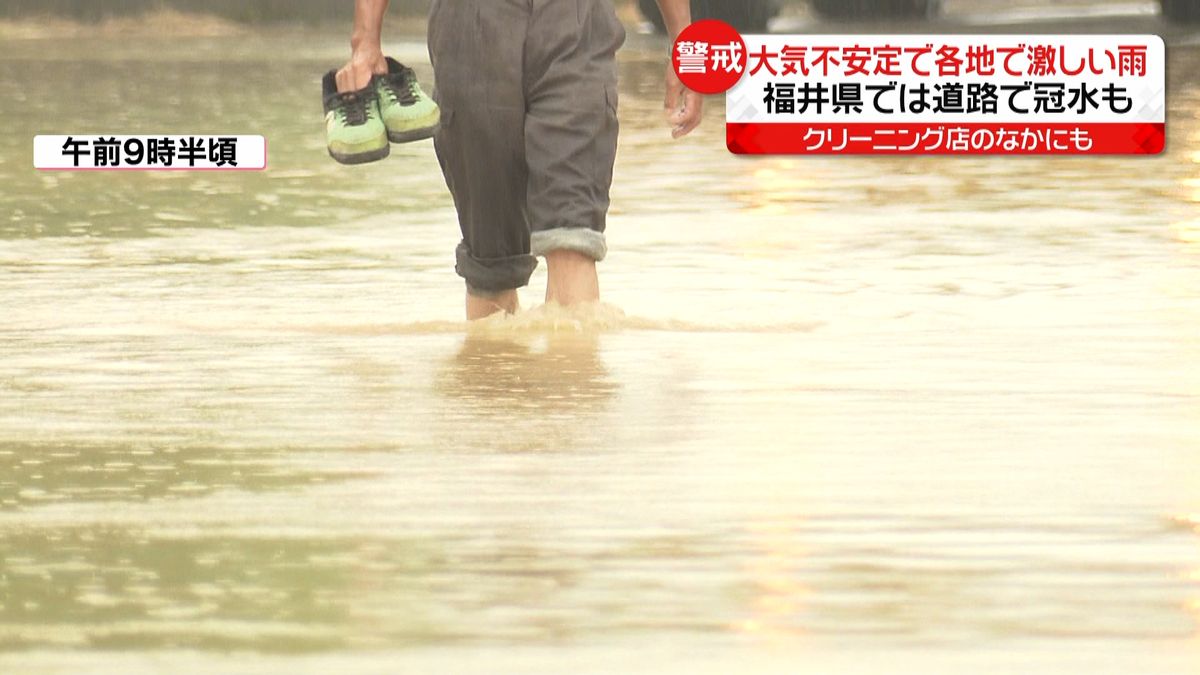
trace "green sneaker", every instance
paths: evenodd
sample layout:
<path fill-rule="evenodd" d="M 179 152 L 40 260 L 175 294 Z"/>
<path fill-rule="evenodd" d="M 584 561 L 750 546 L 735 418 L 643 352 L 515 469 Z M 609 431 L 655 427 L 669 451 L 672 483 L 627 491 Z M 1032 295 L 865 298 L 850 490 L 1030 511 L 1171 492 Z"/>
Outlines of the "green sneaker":
<path fill-rule="evenodd" d="M 387 57 L 389 71 L 387 75 L 376 76 L 375 81 L 381 113 L 388 137 L 392 142 L 401 143 L 416 141 L 432 137 L 436 131 L 440 120 L 440 111 L 436 103 L 423 92 L 412 69 L 401 64 L 391 57 Z"/>
<path fill-rule="evenodd" d="M 327 145 L 329 153 L 336 161 L 345 164 L 358 164 L 375 161 L 387 157 L 390 151 L 387 131 L 381 119 L 374 84 L 355 92 L 338 93 L 336 85 L 335 71 L 330 71 L 324 76 L 322 85 L 325 116 Z"/>

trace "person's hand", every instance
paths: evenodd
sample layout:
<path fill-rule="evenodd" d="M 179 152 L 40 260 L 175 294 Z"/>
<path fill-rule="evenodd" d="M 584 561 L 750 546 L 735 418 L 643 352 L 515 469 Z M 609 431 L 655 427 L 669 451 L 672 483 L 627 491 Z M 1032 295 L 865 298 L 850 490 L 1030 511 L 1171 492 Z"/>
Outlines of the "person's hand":
<path fill-rule="evenodd" d="M 666 78 L 666 92 L 664 107 L 668 123 L 672 130 L 672 138 L 679 138 L 688 134 L 700 124 L 703 110 L 703 96 L 687 88 L 679 79 L 672 66 L 668 63 Z"/>
<path fill-rule="evenodd" d="M 355 48 L 349 62 L 336 72 L 336 78 L 337 89 L 341 93 L 361 90 L 369 85 L 373 76 L 377 74 L 387 74 L 388 66 L 380 47 L 376 45 Z"/>

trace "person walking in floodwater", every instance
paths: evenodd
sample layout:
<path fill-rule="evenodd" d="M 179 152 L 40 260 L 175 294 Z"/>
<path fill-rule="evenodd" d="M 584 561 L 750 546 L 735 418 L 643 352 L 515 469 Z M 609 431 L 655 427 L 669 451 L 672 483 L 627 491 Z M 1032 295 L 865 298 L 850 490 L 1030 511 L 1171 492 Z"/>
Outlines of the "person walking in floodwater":
<path fill-rule="evenodd" d="M 547 259 L 548 271 L 546 302 L 567 305 L 598 301 L 599 285 L 596 264 L 606 256 L 605 226 L 618 134 L 616 53 L 626 37 L 610 0 L 433 0 L 429 18 L 428 46 L 436 80 L 434 98 L 441 108 L 441 124 L 434 137 L 436 153 L 458 213 L 463 238 L 456 251 L 456 272 L 466 280 L 466 318 L 478 319 L 500 311 L 515 312 L 518 306 L 517 289 L 527 285 L 539 255 Z M 389 69 L 381 48 L 382 22 L 389 0 L 356 0 L 351 60 L 335 74 L 339 92 L 359 91 Z M 674 137 L 688 134 L 701 120 L 702 98 L 681 84 L 668 62 L 665 104 Z M 689 0 L 657 0 L 672 38 L 691 21 Z"/>

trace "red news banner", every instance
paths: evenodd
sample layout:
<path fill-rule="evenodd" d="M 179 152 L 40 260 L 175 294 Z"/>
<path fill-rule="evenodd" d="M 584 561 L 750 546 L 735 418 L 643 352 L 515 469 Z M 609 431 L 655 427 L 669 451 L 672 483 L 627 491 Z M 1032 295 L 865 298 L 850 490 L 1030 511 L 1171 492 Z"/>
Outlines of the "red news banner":
<path fill-rule="evenodd" d="M 1165 45 L 1154 35 L 869 35 L 739 36 L 726 26 L 717 34 L 697 23 L 676 41 L 674 60 L 686 85 L 703 77 L 711 90 L 716 78 L 735 82 L 727 92 L 727 146 L 736 154 L 1158 154 L 1165 146 Z M 698 52 L 706 52 L 705 73 L 700 74 Z M 744 48 L 745 60 L 729 56 Z M 715 39 L 704 46 L 704 33 Z"/>

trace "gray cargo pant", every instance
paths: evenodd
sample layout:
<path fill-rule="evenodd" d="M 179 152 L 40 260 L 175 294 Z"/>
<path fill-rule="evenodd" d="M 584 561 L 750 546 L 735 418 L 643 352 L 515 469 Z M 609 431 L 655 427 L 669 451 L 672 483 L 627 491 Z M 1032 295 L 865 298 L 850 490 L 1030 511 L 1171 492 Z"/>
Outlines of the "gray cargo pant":
<path fill-rule="evenodd" d="M 616 53 L 626 37 L 611 0 L 432 0 L 428 37 L 436 84 L 434 97 L 442 109 L 441 127 L 435 137 L 435 148 L 458 214 L 463 239 L 456 250 L 456 270 L 474 293 L 489 294 L 525 286 L 537 264 L 535 256 L 562 249 L 579 252 L 601 261 L 607 252 L 604 232 L 618 134 Z"/>

